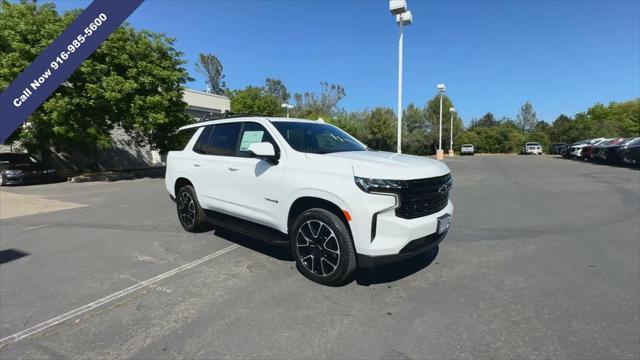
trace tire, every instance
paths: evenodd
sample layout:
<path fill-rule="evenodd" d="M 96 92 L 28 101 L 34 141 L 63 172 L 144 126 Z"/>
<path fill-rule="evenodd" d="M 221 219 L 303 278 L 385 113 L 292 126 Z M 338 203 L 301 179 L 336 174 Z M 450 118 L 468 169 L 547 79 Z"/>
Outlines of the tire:
<path fill-rule="evenodd" d="M 295 259 L 298 270 L 307 278 L 317 283 L 330 286 L 339 286 L 350 282 L 354 277 L 357 266 L 355 250 L 351 236 L 346 224 L 338 216 L 327 210 L 319 208 L 314 208 L 305 211 L 296 218 L 290 232 L 291 251 Z"/>
<path fill-rule="evenodd" d="M 179 222 L 186 231 L 194 233 L 204 232 L 210 229 L 210 227 L 207 223 L 204 211 L 199 204 L 195 190 L 191 185 L 186 185 L 179 189 L 176 195 L 176 205 Z"/>

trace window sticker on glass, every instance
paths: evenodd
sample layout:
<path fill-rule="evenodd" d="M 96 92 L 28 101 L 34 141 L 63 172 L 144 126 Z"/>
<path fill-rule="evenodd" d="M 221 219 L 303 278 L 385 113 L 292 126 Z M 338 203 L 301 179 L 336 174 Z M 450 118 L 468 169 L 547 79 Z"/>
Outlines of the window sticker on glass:
<path fill-rule="evenodd" d="M 262 142 L 264 131 L 245 131 L 243 134 L 241 141 L 240 147 L 240 151 L 247 151 L 250 145 L 254 143 L 257 143 Z"/>

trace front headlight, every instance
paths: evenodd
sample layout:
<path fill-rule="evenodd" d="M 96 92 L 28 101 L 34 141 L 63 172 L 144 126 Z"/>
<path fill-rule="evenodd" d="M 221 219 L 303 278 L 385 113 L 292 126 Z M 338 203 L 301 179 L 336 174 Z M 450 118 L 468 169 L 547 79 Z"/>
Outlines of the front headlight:
<path fill-rule="evenodd" d="M 395 192 L 406 187 L 406 181 L 400 180 L 371 179 L 371 178 L 354 177 L 354 180 L 357 186 L 362 190 L 366 192 Z"/>
<path fill-rule="evenodd" d="M 14 176 L 22 174 L 22 170 L 7 170 L 5 171 L 6 175 L 10 176 Z"/>

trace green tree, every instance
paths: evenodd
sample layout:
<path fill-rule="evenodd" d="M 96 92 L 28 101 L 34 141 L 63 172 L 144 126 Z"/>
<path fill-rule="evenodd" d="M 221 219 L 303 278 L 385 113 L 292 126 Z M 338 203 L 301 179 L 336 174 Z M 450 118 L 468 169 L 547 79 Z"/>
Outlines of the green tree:
<path fill-rule="evenodd" d="M 521 130 L 523 134 L 533 129 L 538 121 L 537 116 L 532 104 L 527 101 L 522 106 L 517 116 L 517 123 Z"/>
<path fill-rule="evenodd" d="M 293 116 L 303 118 L 316 119 L 319 117 L 327 118 L 332 117 L 341 111 L 338 106 L 338 103 L 346 96 L 346 92 L 342 86 L 325 82 L 320 82 L 320 95 L 312 92 L 305 92 L 304 94 L 296 93 L 294 97 L 296 104 L 293 110 Z"/>
<path fill-rule="evenodd" d="M 426 116 L 431 135 L 429 139 L 433 143 L 438 141 L 439 133 L 440 96 L 437 93 L 433 98 L 428 101 L 425 111 Z M 442 114 L 442 149 L 449 149 L 451 128 L 451 115 L 450 108 L 454 107 L 454 105 L 448 96 L 444 95 L 443 97 Z M 458 139 L 464 129 L 462 120 L 457 113 L 453 113 L 454 149 L 458 143 Z"/>
<path fill-rule="evenodd" d="M 470 127 L 472 129 L 478 127 L 494 127 L 499 125 L 500 123 L 491 112 L 487 112 L 486 114 L 481 117 L 482 118 L 472 120 Z"/>
<path fill-rule="evenodd" d="M 402 152 L 417 155 L 424 155 L 430 153 L 432 141 L 433 140 L 430 131 L 430 123 L 429 123 L 424 109 L 416 107 L 413 103 L 410 103 L 404 111 L 402 121 L 403 128 L 402 133 Z"/>
<path fill-rule="evenodd" d="M 366 132 L 365 121 L 368 115 L 368 111 L 360 112 L 346 112 L 342 111 L 333 118 L 323 119 L 332 124 L 338 127 L 353 136 L 359 140 L 364 143 L 366 138 Z"/>
<path fill-rule="evenodd" d="M 619 128 L 619 133 L 623 136 L 635 137 L 640 136 L 640 98 L 635 99 L 619 103 L 612 103 L 610 104 L 612 120 L 618 124 Z"/>
<path fill-rule="evenodd" d="M 227 91 L 226 83 L 224 80 L 225 76 L 223 72 L 223 66 L 220 60 L 213 54 L 208 54 L 200 53 L 198 57 L 198 61 L 196 64 L 196 71 L 206 76 L 206 82 L 208 86 L 207 92 L 219 95 L 224 95 Z"/>
<path fill-rule="evenodd" d="M 20 140 L 31 151 L 40 150 L 46 161 L 51 147 L 82 149 L 95 152 L 96 146 L 109 145 L 111 131 L 118 126 L 126 130 L 134 144 L 150 146 L 164 152 L 173 146 L 173 135 L 179 127 L 191 122 L 185 111 L 186 105 L 182 100 L 182 92 L 189 77 L 183 66 L 182 54 L 173 47 L 173 39 L 148 31 L 137 31 L 125 23 L 111 35 L 28 119 L 28 126 L 22 128 L 14 137 Z M 60 15 L 52 4 L 39 5 L 33 2 L 10 3 L 3 1 L 0 6 L 0 87 L 4 88 L 77 17 L 81 10 L 70 11 Z"/>
<path fill-rule="evenodd" d="M 263 115 L 272 116 L 283 116 L 283 110 L 279 101 L 274 95 L 265 93 L 262 88 L 249 86 L 242 90 L 234 90 L 229 92 L 231 104 L 231 111 L 237 113 L 242 113 Z"/>
<path fill-rule="evenodd" d="M 376 150 L 391 151 L 395 150 L 396 142 L 396 128 L 397 120 L 394 111 L 388 108 L 378 107 L 373 110 L 368 116 L 365 121 L 366 132 L 365 137 L 365 143 L 371 148 Z"/>
<path fill-rule="evenodd" d="M 576 140 L 572 138 L 570 133 L 573 126 L 573 120 L 569 117 L 563 114 L 561 114 L 556 118 L 552 124 L 550 131 L 550 140 L 554 142 L 571 142 Z"/>
<path fill-rule="evenodd" d="M 266 94 L 275 96 L 281 104 L 286 103 L 291 97 L 286 87 L 282 81 L 277 79 L 267 78 L 265 82 L 264 91 Z"/>

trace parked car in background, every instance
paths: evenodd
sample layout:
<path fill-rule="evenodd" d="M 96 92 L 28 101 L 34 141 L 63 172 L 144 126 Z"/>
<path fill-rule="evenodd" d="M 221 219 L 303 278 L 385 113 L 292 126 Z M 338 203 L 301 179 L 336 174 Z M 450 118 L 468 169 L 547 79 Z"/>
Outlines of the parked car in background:
<path fill-rule="evenodd" d="M 620 139 L 614 138 L 607 138 L 609 139 L 604 139 L 594 143 L 587 145 L 582 148 L 582 152 L 580 158 L 583 160 L 589 161 L 593 160 L 593 152 L 595 148 L 609 144 L 619 140 Z"/>
<path fill-rule="evenodd" d="M 636 141 L 632 144 L 630 144 L 621 149 L 619 155 L 622 164 L 635 167 L 640 167 L 640 141 Z"/>
<path fill-rule="evenodd" d="M 593 146 L 591 149 L 591 159 L 589 160 L 601 162 L 605 161 L 606 153 L 609 148 L 619 146 L 617 145 L 623 144 L 634 139 L 616 138 Z"/>
<path fill-rule="evenodd" d="M 640 138 L 627 138 L 615 143 L 608 143 L 610 144 L 596 146 L 592 151 L 592 157 L 594 161 L 603 162 L 611 164 L 618 164 L 622 163 L 621 152 L 629 146 L 637 145 L 640 144 Z"/>
<path fill-rule="evenodd" d="M 461 146 L 461 150 L 460 152 L 461 156 L 464 155 L 474 155 L 475 151 L 474 146 L 471 144 L 464 144 Z"/>
<path fill-rule="evenodd" d="M 529 154 L 542 155 L 543 152 L 542 147 L 538 142 L 528 142 L 523 145 L 521 150 L 521 154 Z"/>
<path fill-rule="evenodd" d="M 42 183 L 57 181 L 63 179 L 54 168 L 48 167 L 43 164 L 28 154 L 24 153 L 0 153 L 0 185 L 16 185 Z"/>
<path fill-rule="evenodd" d="M 567 155 L 567 157 L 572 158 L 581 158 L 582 156 L 582 151 L 584 147 L 589 146 L 600 141 L 604 140 L 604 138 L 595 138 L 593 139 L 586 139 L 572 144 L 568 146 Z"/>
<path fill-rule="evenodd" d="M 577 151 L 578 147 L 582 146 L 588 142 L 588 140 L 582 140 L 567 145 L 563 153 L 563 157 L 568 158 L 574 157 L 573 153 L 574 154 Z"/>
<path fill-rule="evenodd" d="M 552 143 L 551 147 L 550 148 L 550 154 L 558 155 L 563 154 L 567 146 L 567 144 L 565 143 Z"/>

